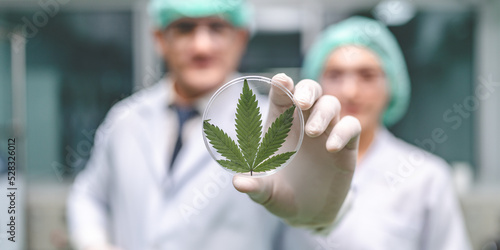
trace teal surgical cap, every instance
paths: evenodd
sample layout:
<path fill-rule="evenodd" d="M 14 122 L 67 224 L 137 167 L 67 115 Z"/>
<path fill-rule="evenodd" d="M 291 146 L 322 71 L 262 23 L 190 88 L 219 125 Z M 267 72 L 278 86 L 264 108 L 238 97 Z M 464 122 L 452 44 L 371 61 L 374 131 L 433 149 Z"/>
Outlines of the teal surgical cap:
<path fill-rule="evenodd" d="M 385 25 L 377 21 L 368 18 L 355 16 L 330 27 L 325 30 L 309 51 L 305 58 L 302 73 L 303 77 L 318 81 L 322 74 L 327 60 L 329 56 L 335 49 L 345 45 L 357 45 L 365 47 L 371 50 L 378 56 L 382 63 L 383 69 L 388 79 L 390 91 L 390 99 L 387 107 L 383 115 L 383 123 L 387 126 L 391 126 L 400 120 L 404 115 L 409 105 L 410 93 L 410 82 L 408 73 L 404 58 L 400 48 L 395 38 Z"/>
<path fill-rule="evenodd" d="M 237 27 L 245 27 L 249 23 L 250 17 L 250 10 L 244 0 L 151 0 L 148 9 L 155 25 L 159 28 L 165 28 L 170 24 L 176 20 L 185 17 L 196 18 L 212 16 L 219 16 L 225 19 L 233 25 Z"/>

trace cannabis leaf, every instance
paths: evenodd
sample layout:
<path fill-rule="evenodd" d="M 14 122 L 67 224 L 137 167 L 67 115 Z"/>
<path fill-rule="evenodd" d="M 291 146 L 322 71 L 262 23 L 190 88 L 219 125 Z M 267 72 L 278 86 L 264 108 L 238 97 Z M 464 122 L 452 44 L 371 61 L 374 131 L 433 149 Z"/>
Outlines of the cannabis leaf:
<path fill-rule="evenodd" d="M 290 130 L 292 123 L 293 119 L 294 105 L 279 116 L 271 125 L 264 137 L 262 141 L 256 156 L 256 162 L 260 162 L 265 159 L 274 154 L 281 146 L 284 142 Z"/>
<path fill-rule="evenodd" d="M 239 98 L 236 110 L 236 132 L 238 140 L 238 144 L 226 133 L 218 127 L 212 124 L 207 119 L 203 123 L 203 129 L 210 143 L 225 159 L 216 161 L 221 165 L 236 172 L 250 172 L 251 176 L 255 172 L 263 172 L 275 169 L 287 161 L 297 151 L 293 151 L 274 155 L 284 143 L 292 125 L 295 106 L 291 107 L 281 114 L 272 124 L 262 139 L 262 120 L 260 110 L 256 96 L 249 87 L 245 78 L 243 88 Z"/>
<path fill-rule="evenodd" d="M 205 120 L 203 125 L 205 133 L 207 137 L 212 145 L 221 155 L 237 165 L 246 161 L 241 153 L 241 152 L 235 142 L 223 131 L 220 128 L 209 123 L 209 120 Z"/>
<path fill-rule="evenodd" d="M 243 89 L 238 102 L 235 123 L 236 121 L 236 129 L 238 141 L 240 148 L 243 153 L 245 159 L 249 166 L 253 166 L 257 150 L 259 146 L 260 138 L 262 131 L 262 123 L 260 110 L 256 98 L 245 79 Z"/>

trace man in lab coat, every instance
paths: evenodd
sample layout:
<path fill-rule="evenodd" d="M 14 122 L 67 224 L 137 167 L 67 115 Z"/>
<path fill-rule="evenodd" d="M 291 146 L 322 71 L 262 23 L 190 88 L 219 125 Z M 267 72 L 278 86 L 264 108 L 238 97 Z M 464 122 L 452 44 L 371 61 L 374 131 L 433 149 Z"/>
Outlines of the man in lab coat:
<path fill-rule="evenodd" d="M 319 84 L 311 80 L 302 80 L 295 86 L 288 76 L 280 73 L 273 78 L 294 93 L 294 99 L 303 110 L 305 118 L 305 135 L 301 148 L 290 165 L 273 175 L 261 178 L 252 178 L 239 175 L 231 177 L 212 160 L 203 143 L 200 117 L 210 97 L 222 84 L 235 77 L 235 70 L 247 44 L 249 16 L 244 1 L 172 0 L 153 0 L 149 6 L 154 21 L 156 46 L 169 68 L 169 74 L 156 85 L 136 93 L 113 107 L 96 134 L 95 143 L 89 163 L 76 179 L 68 200 L 68 220 L 72 242 L 76 249 L 180 249 L 184 250 L 241 249 L 299 249 L 287 235 L 290 225 L 306 229 L 300 233 L 306 238 L 311 234 L 325 234 L 330 231 L 348 192 L 356 162 L 358 138 L 361 129 L 358 120 L 352 117 L 339 118 L 340 105 L 336 97 L 323 95 Z M 269 98 L 269 119 L 274 120 L 284 107 L 290 105 L 290 99 L 271 90 Z M 227 123 L 233 123 L 231 115 L 236 107 L 221 104 L 215 108 L 221 117 L 227 117 Z M 306 248 L 313 249 L 320 246 L 314 242 Z"/>

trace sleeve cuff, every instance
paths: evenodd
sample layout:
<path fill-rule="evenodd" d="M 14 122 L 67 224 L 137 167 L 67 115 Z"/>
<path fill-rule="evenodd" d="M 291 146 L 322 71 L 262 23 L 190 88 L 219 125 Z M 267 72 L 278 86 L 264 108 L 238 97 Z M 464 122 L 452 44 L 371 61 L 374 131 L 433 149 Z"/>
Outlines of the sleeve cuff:
<path fill-rule="evenodd" d="M 345 216 L 351 208 L 352 204 L 353 204 L 355 195 L 355 191 L 352 189 L 350 189 L 335 219 L 330 225 L 318 228 L 311 228 L 313 233 L 313 234 L 321 236 L 326 236 L 331 233 L 332 230 L 343 220 Z"/>

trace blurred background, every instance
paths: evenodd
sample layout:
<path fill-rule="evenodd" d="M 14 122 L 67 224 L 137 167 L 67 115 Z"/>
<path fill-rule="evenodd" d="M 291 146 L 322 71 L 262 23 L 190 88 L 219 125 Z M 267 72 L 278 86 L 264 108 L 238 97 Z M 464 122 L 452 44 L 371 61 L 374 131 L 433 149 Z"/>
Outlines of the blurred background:
<path fill-rule="evenodd" d="M 74 177 L 84 166 L 89 157 L 95 131 L 112 105 L 136 91 L 155 83 L 165 71 L 163 63 L 155 54 L 145 0 L 0 0 L 0 198 L 0 250 L 7 239 L 7 213 L 5 163 L 8 138 L 16 137 L 18 176 L 17 210 L 20 220 L 17 226 L 17 249 L 69 249 L 65 221 L 65 203 L 66 195 Z M 279 72 L 285 72 L 295 80 L 299 80 L 303 56 L 320 31 L 327 26 L 354 14 L 374 17 L 388 24 L 400 43 L 407 62 L 412 82 L 411 106 L 403 120 L 390 129 L 399 137 L 444 158 L 453 167 L 454 178 L 461 200 L 468 230 L 474 249 L 497 249 L 494 242 L 500 239 L 500 121 L 500 0 L 441 0 L 401 1 L 355 0 L 341 2 L 325 0 L 253 0 L 255 16 L 252 39 L 240 67 L 240 72 L 271 76 Z M 446 140 L 437 140 L 435 133 L 444 133 Z"/>

